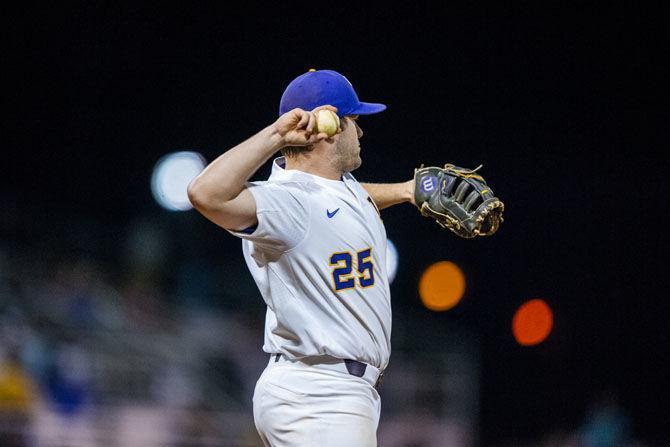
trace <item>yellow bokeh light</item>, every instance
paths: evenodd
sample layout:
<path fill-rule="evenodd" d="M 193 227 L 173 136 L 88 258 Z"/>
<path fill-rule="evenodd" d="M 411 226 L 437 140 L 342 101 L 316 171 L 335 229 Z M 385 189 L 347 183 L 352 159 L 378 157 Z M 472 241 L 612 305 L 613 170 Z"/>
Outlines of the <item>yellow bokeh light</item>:
<path fill-rule="evenodd" d="M 454 307 L 461 299 L 465 291 L 465 277 L 462 271 L 457 265 L 452 262 L 446 261 L 440 261 L 428 267 L 423 274 L 419 283 L 419 293 L 423 303 L 428 309 L 436 311 L 445 311 Z"/>

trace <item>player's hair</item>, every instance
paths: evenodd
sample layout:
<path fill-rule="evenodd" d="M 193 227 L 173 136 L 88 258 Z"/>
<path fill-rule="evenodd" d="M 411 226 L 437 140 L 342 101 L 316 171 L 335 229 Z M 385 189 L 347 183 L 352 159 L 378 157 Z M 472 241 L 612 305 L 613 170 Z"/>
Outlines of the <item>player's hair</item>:
<path fill-rule="evenodd" d="M 314 146 L 310 145 L 311 146 L 287 146 L 281 149 L 281 154 L 285 157 L 291 157 L 297 155 L 301 153 L 309 152 L 313 150 Z"/>

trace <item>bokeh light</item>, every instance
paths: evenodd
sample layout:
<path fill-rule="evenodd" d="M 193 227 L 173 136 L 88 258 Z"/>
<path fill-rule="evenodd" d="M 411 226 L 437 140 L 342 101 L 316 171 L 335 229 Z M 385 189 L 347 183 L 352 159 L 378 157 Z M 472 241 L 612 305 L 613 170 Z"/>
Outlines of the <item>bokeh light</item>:
<path fill-rule="evenodd" d="M 459 303 L 465 291 L 465 277 L 462 271 L 457 265 L 452 262 L 446 261 L 440 261 L 428 267 L 423 274 L 419 283 L 419 293 L 423 303 L 427 308 L 436 311 L 444 311 L 450 309 Z"/>
<path fill-rule="evenodd" d="M 397 249 L 391 240 L 387 238 L 386 260 L 386 264 L 389 284 L 393 282 L 397 271 L 398 265 L 398 253 Z"/>
<path fill-rule="evenodd" d="M 154 168 L 151 180 L 151 187 L 153 196 L 160 206 L 171 211 L 185 211 L 193 208 L 187 196 L 187 188 L 190 181 L 198 175 L 205 167 L 205 159 L 199 154 L 195 152 L 183 151 L 168 154 L 161 158 L 156 164 Z"/>
<path fill-rule="evenodd" d="M 551 309 L 546 302 L 540 299 L 533 299 L 521 305 L 517 310 L 512 321 L 512 329 L 514 337 L 519 344 L 523 346 L 529 346 L 538 344 L 542 342 L 547 338 L 551 331 L 553 326 L 553 315 Z"/>

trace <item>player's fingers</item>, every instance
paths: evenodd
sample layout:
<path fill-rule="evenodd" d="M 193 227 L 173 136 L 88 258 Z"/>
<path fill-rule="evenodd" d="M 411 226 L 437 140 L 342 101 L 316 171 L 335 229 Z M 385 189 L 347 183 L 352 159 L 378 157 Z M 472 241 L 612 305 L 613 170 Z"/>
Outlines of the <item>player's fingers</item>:
<path fill-rule="evenodd" d="M 316 126 L 317 119 L 316 121 L 316 114 L 314 113 L 308 113 L 309 117 L 309 120 L 305 128 L 306 132 L 309 137 L 314 131 Z"/>
<path fill-rule="evenodd" d="M 337 107 L 330 105 L 322 105 L 312 110 L 312 112 L 316 113 L 317 111 L 322 110 L 328 110 L 332 111 L 336 113 L 338 109 L 337 108 Z"/>
<path fill-rule="evenodd" d="M 322 133 L 313 134 L 308 140 L 308 144 L 313 144 L 326 139 L 330 137 L 326 134 L 327 133 L 320 132 Z"/>
<path fill-rule="evenodd" d="M 297 125 L 296 124 L 296 129 L 300 129 L 305 128 L 309 121 L 310 116 L 310 112 L 302 111 L 300 119 Z"/>

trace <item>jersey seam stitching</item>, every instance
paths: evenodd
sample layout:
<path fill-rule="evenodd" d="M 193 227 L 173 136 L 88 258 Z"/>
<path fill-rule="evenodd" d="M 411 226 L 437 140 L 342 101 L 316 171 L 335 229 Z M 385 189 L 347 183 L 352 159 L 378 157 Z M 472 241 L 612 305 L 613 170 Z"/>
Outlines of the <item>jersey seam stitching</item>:
<path fill-rule="evenodd" d="M 298 242 L 292 247 L 285 250 L 281 250 L 275 249 L 271 247 L 266 247 L 263 249 L 279 254 L 286 254 L 292 251 L 297 248 L 306 240 L 309 233 L 311 229 L 311 223 L 312 207 L 310 202 L 308 207 L 307 224 L 307 228 L 305 229 L 305 233 L 300 241 Z M 281 211 L 270 209 L 257 209 L 257 216 L 260 214 L 276 213 Z M 294 182 L 299 185 L 303 194 L 307 195 L 304 187 L 301 182 Z M 261 226 L 259 225 L 256 230 Z"/>
<path fill-rule="evenodd" d="M 305 229 L 305 233 L 302 239 L 292 247 L 280 253 L 287 254 L 291 252 L 299 247 L 304 243 L 311 231 L 311 218 L 313 210 L 312 209 L 312 205 L 311 201 L 307 200 L 308 203 L 307 228 Z M 307 193 L 303 184 L 301 183 L 297 183 L 300 187 L 304 195 L 307 196 Z"/>

